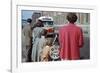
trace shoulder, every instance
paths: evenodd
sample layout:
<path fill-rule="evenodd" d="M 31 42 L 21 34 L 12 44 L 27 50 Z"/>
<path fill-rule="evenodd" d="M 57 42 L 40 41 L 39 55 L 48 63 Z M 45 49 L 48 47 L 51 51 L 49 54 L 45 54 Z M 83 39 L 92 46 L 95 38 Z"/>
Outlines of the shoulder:
<path fill-rule="evenodd" d="M 76 25 L 76 30 L 80 32 L 83 32 L 82 27 L 78 25 Z"/>
<path fill-rule="evenodd" d="M 30 29 L 32 27 L 28 24 L 27 24 L 23 27 L 26 29 Z"/>
<path fill-rule="evenodd" d="M 61 30 L 65 30 L 65 28 L 69 27 L 66 25 L 63 26 L 62 26 L 58 29 Z"/>
<path fill-rule="evenodd" d="M 81 28 L 80 24 L 75 24 L 75 27 L 80 30 L 82 30 L 82 26 Z"/>

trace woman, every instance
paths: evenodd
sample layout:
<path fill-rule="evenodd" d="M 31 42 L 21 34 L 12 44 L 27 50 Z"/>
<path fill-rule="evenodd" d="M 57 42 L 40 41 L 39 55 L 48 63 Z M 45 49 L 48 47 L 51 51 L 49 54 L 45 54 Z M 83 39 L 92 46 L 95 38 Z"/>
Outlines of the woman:
<path fill-rule="evenodd" d="M 32 35 L 33 36 L 32 43 L 33 44 L 32 49 L 32 61 L 34 62 L 39 61 L 39 52 L 38 54 L 39 50 L 39 47 L 40 49 L 39 42 L 41 41 L 39 41 L 41 37 L 41 33 L 43 32 L 43 22 L 40 20 L 38 20 L 36 24 L 36 26 L 33 30 Z"/>

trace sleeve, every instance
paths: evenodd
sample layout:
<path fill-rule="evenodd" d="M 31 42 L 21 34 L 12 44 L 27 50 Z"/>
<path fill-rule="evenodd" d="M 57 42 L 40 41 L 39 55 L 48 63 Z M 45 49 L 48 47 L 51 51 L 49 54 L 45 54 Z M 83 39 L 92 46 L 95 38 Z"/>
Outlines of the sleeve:
<path fill-rule="evenodd" d="M 64 32 L 63 34 L 62 29 L 59 29 L 59 45 L 60 43 L 59 52 L 60 57 L 62 60 L 63 54 L 63 43 L 64 37 L 63 36 Z"/>
<path fill-rule="evenodd" d="M 31 39 L 32 36 L 32 32 L 30 27 L 29 29 L 29 36 Z"/>
<path fill-rule="evenodd" d="M 82 29 L 80 29 L 79 38 L 79 46 L 80 48 L 83 47 L 84 44 L 83 33 Z"/>
<path fill-rule="evenodd" d="M 59 29 L 59 39 L 60 49 L 62 45 L 61 46 L 62 39 L 61 41 L 62 38 L 62 36 L 61 32 L 62 34 L 61 29 Z"/>
<path fill-rule="evenodd" d="M 32 44 L 34 44 L 36 38 L 34 34 L 35 32 L 33 29 L 32 34 Z"/>

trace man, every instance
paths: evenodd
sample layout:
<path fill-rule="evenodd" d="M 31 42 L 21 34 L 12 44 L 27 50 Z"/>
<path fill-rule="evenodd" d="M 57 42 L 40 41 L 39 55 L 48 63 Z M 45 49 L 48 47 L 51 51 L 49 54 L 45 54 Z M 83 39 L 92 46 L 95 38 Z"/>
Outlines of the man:
<path fill-rule="evenodd" d="M 75 22 L 77 21 L 77 17 L 75 13 L 68 13 L 67 18 L 67 19 L 69 23 L 67 24 L 65 25 L 67 26 L 63 26 L 63 27 L 59 29 L 59 35 L 60 49 L 60 58 L 63 60 L 76 60 L 80 59 L 80 49 L 83 45 L 83 33 L 81 28 L 77 26 L 76 26 Z"/>
<path fill-rule="evenodd" d="M 25 57 L 25 61 L 30 62 L 31 61 L 31 46 L 32 46 L 32 30 L 31 30 L 31 22 L 33 21 L 31 19 L 27 19 L 27 24 L 23 27 L 23 32 L 22 32 L 22 35 L 23 35 L 24 39 L 22 38 L 22 41 L 25 41 L 22 44 L 24 44 L 24 46 L 22 47 L 24 49 L 22 51 L 23 56 Z M 24 47 L 24 48 L 23 47 Z"/>

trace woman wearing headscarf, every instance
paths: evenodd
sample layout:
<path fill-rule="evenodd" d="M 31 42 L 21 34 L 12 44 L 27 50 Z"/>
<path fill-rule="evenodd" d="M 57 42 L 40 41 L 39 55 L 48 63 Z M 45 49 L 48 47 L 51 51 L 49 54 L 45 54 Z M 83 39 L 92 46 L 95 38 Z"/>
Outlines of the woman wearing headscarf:
<path fill-rule="evenodd" d="M 40 20 L 39 19 L 35 25 L 35 28 L 33 29 L 32 36 L 33 37 L 32 42 L 33 46 L 32 47 L 32 53 L 31 57 L 33 62 L 39 61 L 39 53 L 40 45 L 39 45 L 42 32 L 43 32 L 43 22 Z"/>

